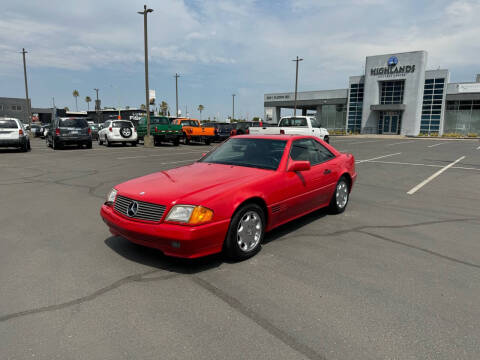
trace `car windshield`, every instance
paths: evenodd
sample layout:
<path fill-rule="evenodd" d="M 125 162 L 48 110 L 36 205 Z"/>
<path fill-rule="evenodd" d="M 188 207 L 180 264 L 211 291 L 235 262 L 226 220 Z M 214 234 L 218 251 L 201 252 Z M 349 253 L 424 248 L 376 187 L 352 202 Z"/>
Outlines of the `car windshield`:
<path fill-rule="evenodd" d="M 307 121 L 305 118 L 301 118 L 289 117 L 291 118 L 286 118 L 282 119 L 279 125 L 279 126 L 284 127 L 307 127 Z"/>
<path fill-rule="evenodd" d="M 84 128 L 88 127 L 88 126 L 87 122 L 83 119 L 79 118 L 69 118 L 67 119 L 61 119 L 59 123 L 59 127 L 69 127 Z"/>
<path fill-rule="evenodd" d="M 197 127 L 198 125 L 198 123 L 192 120 L 182 120 L 181 123 L 182 126 L 190 126 Z"/>
<path fill-rule="evenodd" d="M 113 122 L 113 127 L 117 128 L 128 127 L 133 127 L 132 123 L 128 121 L 117 121 Z"/>
<path fill-rule="evenodd" d="M 0 128 L 6 129 L 9 128 L 18 128 L 16 121 L 12 120 L 0 120 Z"/>
<path fill-rule="evenodd" d="M 273 170 L 277 169 L 283 155 L 286 144 L 284 140 L 267 139 L 249 138 L 237 138 L 230 139 L 200 160 L 200 162 L 204 162 L 231 165 L 250 167 Z"/>

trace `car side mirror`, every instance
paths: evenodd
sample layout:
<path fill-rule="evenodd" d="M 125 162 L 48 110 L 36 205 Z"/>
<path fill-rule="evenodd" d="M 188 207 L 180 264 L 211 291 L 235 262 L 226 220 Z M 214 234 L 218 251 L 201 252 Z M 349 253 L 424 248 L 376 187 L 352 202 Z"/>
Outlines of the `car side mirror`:
<path fill-rule="evenodd" d="M 310 161 L 297 161 L 291 160 L 288 166 L 287 171 L 290 172 L 307 171 L 311 169 L 311 166 Z"/>

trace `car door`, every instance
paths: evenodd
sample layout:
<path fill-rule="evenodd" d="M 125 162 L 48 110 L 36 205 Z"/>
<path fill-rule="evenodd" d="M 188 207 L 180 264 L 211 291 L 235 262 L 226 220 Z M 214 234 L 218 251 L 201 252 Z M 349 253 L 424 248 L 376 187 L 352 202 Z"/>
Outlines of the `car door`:
<path fill-rule="evenodd" d="M 293 215 L 308 212 L 328 204 L 330 200 L 332 182 L 335 182 L 336 171 L 334 163 L 335 157 L 331 152 L 318 142 L 311 138 L 305 138 L 293 141 L 290 151 L 290 160 L 309 161 L 311 165 L 311 170 L 287 174 L 292 187 L 291 193 L 296 196 L 290 202 L 290 213 Z"/>

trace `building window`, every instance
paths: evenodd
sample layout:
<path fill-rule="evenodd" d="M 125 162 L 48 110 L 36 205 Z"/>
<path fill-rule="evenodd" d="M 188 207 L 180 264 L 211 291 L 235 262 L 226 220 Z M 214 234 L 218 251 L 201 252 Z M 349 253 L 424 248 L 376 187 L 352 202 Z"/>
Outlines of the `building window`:
<path fill-rule="evenodd" d="M 404 79 L 399 81 L 385 81 L 381 83 L 381 89 L 380 104 L 403 104 L 404 83 Z"/>
<path fill-rule="evenodd" d="M 12 107 L 11 107 L 13 111 L 21 111 L 22 109 L 23 108 L 19 105 L 12 105 Z"/>
<path fill-rule="evenodd" d="M 427 134 L 438 133 L 440 129 L 440 119 L 442 107 L 445 78 L 436 78 L 434 79 L 425 79 L 423 104 L 421 122 L 420 133 Z"/>
<path fill-rule="evenodd" d="M 349 106 L 348 104 L 349 112 L 347 126 L 348 130 L 354 133 L 361 132 L 361 125 L 363 106 L 364 90 L 364 86 L 363 82 L 358 84 L 350 84 L 349 101 Z"/>
<path fill-rule="evenodd" d="M 459 133 L 464 135 L 473 134 L 480 134 L 480 100 L 463 100 L 459 101 L 447 101 L 445 114 L 444 131 L 446 133 Z"/>

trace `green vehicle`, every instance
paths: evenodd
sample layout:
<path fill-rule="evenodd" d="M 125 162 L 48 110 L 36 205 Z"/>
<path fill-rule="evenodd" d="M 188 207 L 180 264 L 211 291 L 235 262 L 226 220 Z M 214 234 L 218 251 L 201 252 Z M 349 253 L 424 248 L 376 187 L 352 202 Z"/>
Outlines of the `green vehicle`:
<path fill-rule="evenodd" d="M 151 128 L 150 129 L 150 133 L 154 138 L 154 144 L 158 145 L 162 142 L 172 142 L 174 146 L 178 146 L 183 135 L 182 126 L 180 125 L 172 125 L 167 117 L 163 116 L 151 116 L 150 119 Z M 139 122 L 137 128 L 138 139 L 142 141 L 147 132 L 147 121 L 146 117 L 142 117 Z"/>

